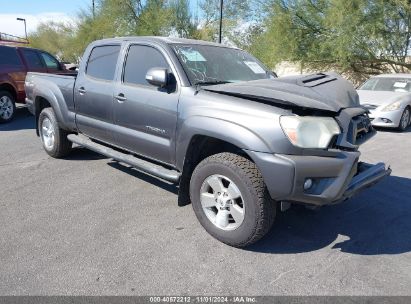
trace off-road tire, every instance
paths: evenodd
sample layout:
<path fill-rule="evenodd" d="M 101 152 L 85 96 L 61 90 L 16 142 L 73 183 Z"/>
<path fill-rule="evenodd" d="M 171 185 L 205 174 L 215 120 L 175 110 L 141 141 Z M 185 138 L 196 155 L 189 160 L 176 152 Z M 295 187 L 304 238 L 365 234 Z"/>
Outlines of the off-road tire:
<path fill-rule="evenodd" d="M 199 221 L 208 233 L 225 244 L 236 247 L 246 247 L 256 242 L 266 235 L 274 223 L 276 212 L 276 202 L 272 200 L 268 192 L 260 172 L 255 164 L 244 156 L 226 152 L 213 155 L 200 162 L 196 167 L 192 175 L 190 183 L 190 197 L 194 211 Z M 240 226 L 233 230 L 224 230 L 219 228 L 208 219 L 201 205 L 200 194 L 203 183 L 208 177 L 216 174 L 226 176 L 235 183 L 244 199 L 243 203 L 245 206 L 244 219 Z"/>

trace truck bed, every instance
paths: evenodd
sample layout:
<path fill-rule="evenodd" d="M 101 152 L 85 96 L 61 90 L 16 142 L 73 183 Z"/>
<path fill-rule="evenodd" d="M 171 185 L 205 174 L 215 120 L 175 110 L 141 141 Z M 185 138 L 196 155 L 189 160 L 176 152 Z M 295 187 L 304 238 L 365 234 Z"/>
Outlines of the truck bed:
<path fill-rule="evenodd" d="M 69 110 L 74 111 L 74 102 L 73 93 L 75 81 L 77 76 L 77 72 L 70 73 L 52 74 L 33 72 L 29 72 L 26 77 L 25 84 L 26 93 L 27 99 L 33 101 L 33 88 L 38 87 L 46 87 L 50 89 L 56 96 L 62 94 L 65 103 L 68 109 Z"/>

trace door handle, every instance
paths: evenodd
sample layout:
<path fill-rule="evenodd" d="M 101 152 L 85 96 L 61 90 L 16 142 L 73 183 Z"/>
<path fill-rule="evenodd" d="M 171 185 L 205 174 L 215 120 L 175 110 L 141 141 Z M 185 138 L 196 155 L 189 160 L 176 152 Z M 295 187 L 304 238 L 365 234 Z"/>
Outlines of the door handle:
<path fill-rule="evenodd" d="M 123 95 L 125 94 L 121 93 L 116 96 L 115 97 L 119 103 L 121 103 L 127 100 L 127 98 Z"/>
<path fill-rule="evenodd" d="M 84 87 L 80 87 L 78 90 L 78 92 L 82 95 L 83 95 L 87 92 L 86 91 Z"/>

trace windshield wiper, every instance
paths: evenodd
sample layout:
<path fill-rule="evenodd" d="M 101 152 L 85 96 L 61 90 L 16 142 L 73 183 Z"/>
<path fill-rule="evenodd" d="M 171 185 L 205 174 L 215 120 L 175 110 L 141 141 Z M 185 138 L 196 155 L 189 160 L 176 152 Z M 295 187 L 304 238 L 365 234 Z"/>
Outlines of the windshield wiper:
<path fill-rule="evenodd" d="M 214 81 L 199 81 L 193 84 L 197 86 L 210 85 L 216 85 L 221 84 L 232 83 L 229 81 L 216 80 Z"/>
<path fill-rule="evenodd" d="M 196 87 L 195 94 L 196 94 L 200 91 L 202 86 L 212 85 L 216 85 L 223 84 L 232 83 L 229 81 L 216 80 L 214 81 L 199 81 L 194 83 L 195 89 Z"/>

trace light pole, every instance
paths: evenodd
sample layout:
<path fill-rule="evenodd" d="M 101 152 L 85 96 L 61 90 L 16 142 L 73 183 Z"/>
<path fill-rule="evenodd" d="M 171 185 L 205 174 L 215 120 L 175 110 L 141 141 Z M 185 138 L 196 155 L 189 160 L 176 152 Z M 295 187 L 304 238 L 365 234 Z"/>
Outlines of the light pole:
<path fill-rule="evenodd" d="M 221 45 L 222 39 L 222 27 L 223 11 L 223 0 L 220 0 L 220 14 L 219 31 L 219 42 Z"/>
<path fill-rule="evenodd" d="M 28 40 L 27 34 L 26 19 L 22 18 L 17 18 L 18 21 L 23 21 L 24 23 L 25 31 L 25 35 L 27 42 Z"/>
<path fill-rule="evenodd" d="M 92 10 L 93 18 L 95 18 L 95 0 L 92 0 Z"/>

